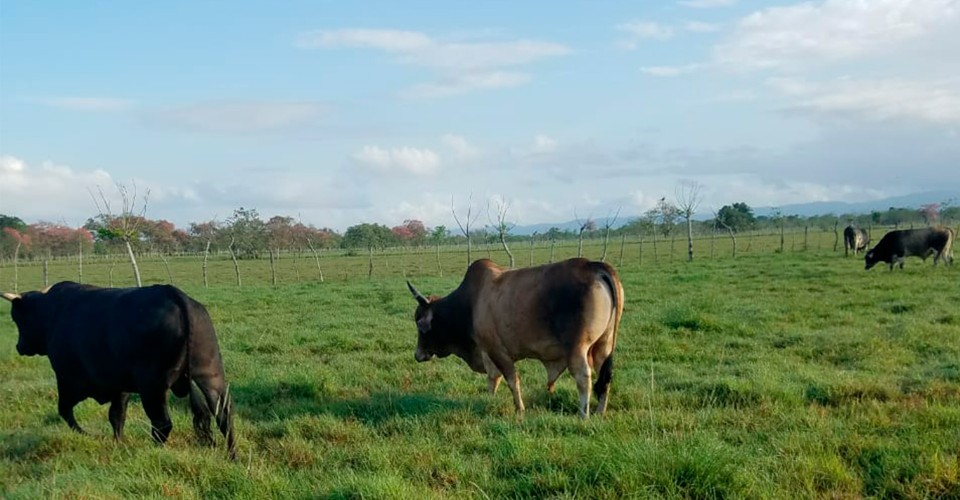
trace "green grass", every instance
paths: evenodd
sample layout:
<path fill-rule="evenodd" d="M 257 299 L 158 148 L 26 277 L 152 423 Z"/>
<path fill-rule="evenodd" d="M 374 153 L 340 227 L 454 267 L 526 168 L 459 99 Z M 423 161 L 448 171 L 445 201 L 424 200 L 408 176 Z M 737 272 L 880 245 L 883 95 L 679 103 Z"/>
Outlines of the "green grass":
<path fill-rule="evenodd" d="M 324 257 L 326 283 L 316 282 L 312 260 L 299 261 L 300 282 L 295 279 L 292 259 L 281 259 L 281 284 L 271 288 L 268 262 L 243 261 L 245 287 L 232 287 L 232 263 L 216 260 L 214 286 L 202 288 L 196 258 L 173 260 L 175 281 L 209 308 L 218 330 L 236 407 L 240 460 L 228 463 L 220 440 L 216 449 L 201 448 L 193 437 L 186 402 L 173 399 L 174 431 L 166 448 L 152 445 L 140 404 L 131 404 L 125 443 L 112 441 L 105 407 L 88 400 L 77 407 L 77 418 L 91 435 L 76 435 L 57 417 L 54 378 L 46 358 L 22 358 L 15 354 L 16 331 L 3 301 L 0 313 L 0 496 L 11 498 L 57 497 L 128 498 L 132 496 L 342 498 L 661 497 L 665 498 L 960 497 L 960 266 L 935 269 L 912 258 L 904 271 L 862 270 L 862 260 L 815 252 L 774 254 L 772 241 L 741 258 L 681 262 L 681 244 L 673 261 L 661 256 L 655 266 L 648 248 L 641 266 L 634 246 L 621 271 L 627 299 L 616 356 L 610 411 L 604 417 L 578 421 L 575 383 L 564 375 L 553 398 L 546 394 L 544 369 L 534 360 L 519 363 L 528 411 L 524 419 L 516 418 L 506 386 L 494 398 L 485 394 L 485 380 L 454 358 L 419 364 L 414 361 L 413 303 L 400 275 L 413 275 L 424 293 L 448 293 L 459 281 L 460 252 L 445 254 L 445 277 L 436 277 L 434 255 L 427 250 L 419 267 L 415 256 L 392 256 L 366 281 L 366 257 Z M 35 264 L 20 268 L 21 290 L 40 287 L 39 267 Z M 157 261 L 144 262 L 146 282 L 165 282 L 166 273 Z M 84 273 L 90 282 L 107 283 L 107 265 L 90 263 Z M 75 276 L 74 263 L 52 263 L 52 281 Z M 128 281 L 129 268 L 120 263 L 114 272 Z M 6 287 L 12 275 L 8 262 L 0 279 Z M 516 249 L 518 263 L 527 264 L 527 249 Z M 545 262 L 547 249 L 538 248 L 534 260 Z"/>

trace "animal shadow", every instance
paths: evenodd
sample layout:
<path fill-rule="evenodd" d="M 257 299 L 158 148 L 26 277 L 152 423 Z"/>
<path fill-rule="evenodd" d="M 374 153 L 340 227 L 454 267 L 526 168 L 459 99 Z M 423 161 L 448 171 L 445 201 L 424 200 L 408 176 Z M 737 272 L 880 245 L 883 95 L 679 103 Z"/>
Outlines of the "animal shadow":
<path fill-rule="evenodd" d="M 302 415 L 328 415 L 343 419 L 354 419 L 369 425 L 376 425 L 398 417 L 421 417 L 464 410 L 480 415 L 487 411 L 487 405 L 482 402 L 442 398 L 431 394 L 413 393 L 377 392 L 365 397 L 346 399 L 340 398 L 311 383 L 278 381 L 280 382 L 256 382 L 242 385 L 232 384 L 235 409 L 242 419 L 257 422 L 283 420 Z"/>

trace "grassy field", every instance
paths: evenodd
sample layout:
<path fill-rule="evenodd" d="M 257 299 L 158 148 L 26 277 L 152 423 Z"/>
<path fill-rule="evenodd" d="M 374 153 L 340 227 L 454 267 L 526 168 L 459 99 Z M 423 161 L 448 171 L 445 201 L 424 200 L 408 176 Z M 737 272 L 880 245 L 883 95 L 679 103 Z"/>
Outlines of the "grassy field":
<path fill-rule="evenodd" d="M 444 254 L 444 277 L 436 276 L 434 255 L 393 257 L 373 279 L 337 279 L 339 273 L 366 277 L 365 257 L 325 257 L 326 283 L 317 282 L 312 260 L 300 260 L 295 280 L 290 259 L 281 259 L 281 284 L 272 288 L 267 261 L 244 261 L 244 288 L 232 286 L 232 263 L 217 259 L 212 287 L 201 287 L 197 259 L 175 259 L 172 263 L 176 283 L 208 307 L 217 327 L 236 408 L 240 460 L 229 463 L 220 440 L 216 449 L 200 447 L 193 437 L 186 401 L 173 400 L 174 431 L 165 449 L 150 443 L 149 424 L 138 403 L 131 404 L 124 443 L 113 442 L 105 407 L 88 400 L 77 407 L 77 418 L 91 435 L 76 435 L 57 417 L 54 378 L 46 358 L 22 358 L 15 353 L 16 332 L 4 300 L 0 307 L 0 497 L 128 498 L 132 496 L 333 498 L 663 497 L 667 498 L 960 497 L 960 265 L 945 270 L 910 258 L 905 271 L 863 270 L 863 260 L 829 254 L 833 235 L 821 251 L 774 253 L 772 240 L 749 255 L 684 262 L 661 257 L 655 266 L 647 249 L 642 266 L 635 246 L 620 269 L 627 300 L 617 351 L 609 414 L 583 422 L 578 419 L 575 383 L 565 374 L 552 398 L 546 394 L 544 369 L 534 360 L 519 363 L 528 411 L 523 419 L 516 418 L 506 386 L 494 398 L 485 393 L 485 380 L 454 358 L 419 364 L 412 359 L 417 335 L 412 319 L 414 304 L 400 275 L 413 275 L 424 293 L 447 293 L 459 283 L 462 254 Z M 21 290 L 41 285 L 37 264 L 20 268 Z M 145 282 L 164 282 L 167 273 L 157 261 L 144 262 Z M 74 263 L 52 263 L 50 280 L 75 279 Z M 86 281 L 106 284 L 108 265 L 86 265 Z M 118 285 L 130 275 L 122 261 L 115 268 Z M 534 261 L 545 262 L 547 249 L 537 248 Z M 11 268 L 6 265 L 0 283 L 10 284 Z M 525 249 L 516 250 L 518 263 L 527 264 Z M 618 263 L 618 244 L 608 260 Z"/>

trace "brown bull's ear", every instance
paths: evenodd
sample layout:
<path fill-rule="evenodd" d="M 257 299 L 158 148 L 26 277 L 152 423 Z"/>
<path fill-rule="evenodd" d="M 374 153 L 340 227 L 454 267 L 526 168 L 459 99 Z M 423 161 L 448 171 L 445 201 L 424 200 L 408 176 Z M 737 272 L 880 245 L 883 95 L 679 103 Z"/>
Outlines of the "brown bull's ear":
<path fill-rule="evenodd" d="M 423 296 L 412 284 L 408 279 L 407 285 L 414 297 L 420 305 L 427 306 L 429 303 L 428 299 Z"/>
<path fill-rule="evenodd" d="M 3 292 L 5 293 L 2 293 L 2 297 L 7 300 L 12 302 L 14 300 L 19 299 L 22 297 L 18 294 L 11 293 L 7 292 Z"/>

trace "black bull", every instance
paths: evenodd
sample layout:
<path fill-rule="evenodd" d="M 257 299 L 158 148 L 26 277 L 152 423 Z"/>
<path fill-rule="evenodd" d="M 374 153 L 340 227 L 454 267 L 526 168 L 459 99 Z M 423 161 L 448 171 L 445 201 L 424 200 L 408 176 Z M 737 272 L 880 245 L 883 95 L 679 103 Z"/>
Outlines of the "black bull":
<path fill-rule="evenodd" d="M 83 432 L 73 416 L 74 405 L 90 397 L 102 404 L 110 403 L 109 418 L 116 438 L 121 439 L 130 393 L 139 393 L 146 414 L 151 421 L 153 438 L 162 445 L 173 428 L 167 405 L 169 389 L 178 397 L 189 396 L 197 436 L 210 445 L 213 441 L 210 423 L 212 414 L 226 439 L 230 456 L 235 457 L 231 401 L 214 328 L 205 307 L 173 286 L 159 285 L 143 288 L 102 288 L 63 281 L 42 292 L 29 292 L 19 295 L 4 293 L 3 297 L 11 302 L 11 315 L 19 330 L 17 350 L 20 355 L 47 355 L 57 380 L 59 414 L 73 430 Z"/>
<path fill-rule="evenodd" d="M 903 270 L 905 257 L 914 256 L 920 257 L 925 260 L 929 255 L 934 255 L 934 266 L 942 259 L 949 265 L 953 263 L 952 244 L 955 237 L 953 230 L 947 227 L 931 227 L 927 228 L 892 231 L 884 235 L 876 246 L 865 254 L 865 269 L 869 270 L 879 262 L 889 263 L 891 271 L 897 262 Z"/>

